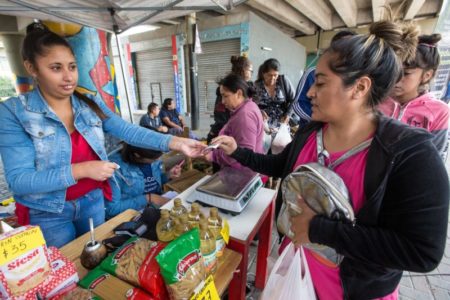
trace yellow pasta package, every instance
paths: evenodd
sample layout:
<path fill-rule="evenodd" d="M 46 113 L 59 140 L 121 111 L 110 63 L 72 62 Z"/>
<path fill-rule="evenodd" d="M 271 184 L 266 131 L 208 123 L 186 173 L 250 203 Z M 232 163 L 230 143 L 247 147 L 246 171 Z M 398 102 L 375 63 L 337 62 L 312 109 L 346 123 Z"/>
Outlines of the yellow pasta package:
<path fill-rule="evenodd" d="M 100 266 L 109 273 L 135 286 L 140 287 L 150 293 L 156 299 L 168 299 L 167 292 L 160 271 L 159 266 L 155 259 L 156 255 L 165 247 L 166 243 L 157 242 L 142 238 L 136 237 L 132 237 L 122 246 L 104 260 Z"/>
<path fill-rule="evenodd" d="M 94 293 L 102 299 L 127 300 L 155 300 L 155 298 L 138 288 L 134 287 L 127 283 L 111 275 L 99 267 L 97 267 L 90 271 L 78 284 L 82 287 Z"/>

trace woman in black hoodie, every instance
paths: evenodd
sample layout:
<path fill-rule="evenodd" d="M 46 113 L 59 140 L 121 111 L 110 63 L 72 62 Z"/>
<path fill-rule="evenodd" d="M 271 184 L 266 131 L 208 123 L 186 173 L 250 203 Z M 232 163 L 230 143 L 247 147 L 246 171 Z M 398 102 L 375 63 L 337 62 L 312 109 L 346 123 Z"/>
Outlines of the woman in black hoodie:
<path fill-rule="evenodd" d="M 378 114 L 375 108 L 387 95 L 402 75 L 402 62 L 413 56 L 417 42 L 417 29 L 413 26 L 401 26 L 389 21 L 383 21 L 372 24 L 368 35 L 358 35 L 333 42 L 317 63 L 315 82 L 307 94 L 312 100 L 312 122 L 298 131 L 293 141 L 279 155 L 266 155 L 256 154 L 247 149 L 239 148 L 231 137 L 220 136 L 214 140 L 224 151 L 242 164 L 266 175 L 284 178 L 300 164 L 312 162 L 319 162 L 334 170 L 344 181 L 349 191 L 356 219 L 354 223 L 334 220 L 317 214 L 299 197 L 298 204 L 302 212 L 291 220 L 294 244 L 298 246 L 308 243 L 318 243 L 332 248 L 344 257 L 340 265 L 333 265 L 317 256 L 313 250 L 305 249 L 316 293 L 320 299 L 396 299 L 403 270 L 418 272 L 429 272 L 438 266 L 445 249 L 449 201 L 449 186 L 447 173 L 429 134 L 422 129 L 412 128 Z M 339 160 L 347 151 L 366 144 L 366 147 L 343 160 Z M 281 204 L 281 191 L 277 199 L 277 212 Z"/>

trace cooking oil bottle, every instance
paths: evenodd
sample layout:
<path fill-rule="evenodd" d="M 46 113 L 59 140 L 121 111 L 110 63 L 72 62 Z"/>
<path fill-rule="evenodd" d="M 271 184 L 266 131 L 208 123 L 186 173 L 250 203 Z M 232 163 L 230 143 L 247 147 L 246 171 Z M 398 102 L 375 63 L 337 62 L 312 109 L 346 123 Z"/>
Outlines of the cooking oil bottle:
<path fill-rule="evenodd" d="M 216 272 L 218 263 L 216 255 L 216 240 L 214 235 L 208 227 L 208 222 L 204 219 L 202 219 L 199 224 L 200 232 L 200 248 L 203 258 L 205 269 L 208 274 L 212 274 Z"/>
<path fill-rule="evenodd" d="M 165 242 L 169 242 L 173 240 L 174 238 L 174 226 L 173 222 L 170 218 L 169 210 L 163 209 L 161 211 L 161 216 L 156 225 L 156 230 L 157 236 L 159 241 Z"/>
<path fill-rule="evenodd" d="M 223 253 L 225 247 L 225 243 L 222 236 L 221 232 L 222 228 L 222 221 L 219 215 L 218 214 L 218 210 L 215 206 L 210 209 L 210 214 L 208 220 L 208 226 L 209 228 L 212 232 L 216 240 L 216 256 L 219 260 Z"/>
<path fill-rule="evenodd" d="M 189 225 L 191 229 L 195 228 L 199 228 L 200 217 L 204 215 L 200 212 L 200 205 L 197 203 L 193 203 L 191 206 L 191 210 L 188 215 L 188 219 Z"/>
<path fill-rule="evenodd" d="M 179 218 L 174 220 L 175 224 L 174 238 L 176 238 L 183 234 L 184 233 L 190 230 L 189 224 L 188 222 L 188 218 L 187 214 L 182 214 Z"/>
<path fill-rule="evenodd" d="M 186 214 L 188 212 L 186 208 L 186 207 L 183 206 L 181 199 L 175 197 L 174 202 L 170 215 L 173 219 L 175 219 L 181 216 L 182 214 Z"/>

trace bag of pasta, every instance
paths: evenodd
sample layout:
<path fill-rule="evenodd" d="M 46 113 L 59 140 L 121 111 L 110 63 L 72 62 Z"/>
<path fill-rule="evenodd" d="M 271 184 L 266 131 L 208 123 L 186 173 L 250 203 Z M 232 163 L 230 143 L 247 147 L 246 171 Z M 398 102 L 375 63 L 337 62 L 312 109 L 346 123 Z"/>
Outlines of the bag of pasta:
<path fill-rule="evenodd" d="M 53 300 L 71 300 L 75 299 L 92 300 L 101 300 L 101 298 L 97 296 L 96 296 L 90 291 L 77 286 L 74 287 L 74 288 L 69 291 L 68 291 L 61 295 L 51 298 Z"/>
<path fill-rule="evenodd" d="M 83 288 L 94 293 L 96 295 L 101 299 L 128 300 L 152 300 L 156 299 L 144 291 L 125 282 L 115 277 L 98 267 L 90 271 L 78 284 Z M 74 299 L 84 300 L 87 298 L 71 298 Z"/>
<path fill-rule="evenodd" d="M 158 262 L 171 299 L 189 299 L 193 294 L 195 289 L 205 278 L 206 274 L 203 261 L 200 250 L 200 244 L 199 229 L 195 228 L 192 230 L 185 233 L 178 238 L 167 245 L 166 248 L 162 250 L 156 258 L 157 262 Z"/>
<path fill-rule="evenodd" d="M 104 260 L 101 264 L 101 268 L 123 280 L 135 286 L 140 287 L 150 293 L 156 299 L 168 299 L 167 291 L 160 273 L 159 266 L 155 259 L 156 255 L 167 245 L 165 243 L 157 242 L 142 238 L 136 237 L 132 237 L 113 253 Z"/>

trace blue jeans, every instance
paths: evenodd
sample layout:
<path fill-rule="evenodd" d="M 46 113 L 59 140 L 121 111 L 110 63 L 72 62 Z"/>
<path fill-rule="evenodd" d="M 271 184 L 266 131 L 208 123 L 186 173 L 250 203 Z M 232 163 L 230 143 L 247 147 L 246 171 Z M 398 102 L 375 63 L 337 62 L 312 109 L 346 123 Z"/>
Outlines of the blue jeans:
<path fill-rule="evenodd" d="M 48 247 L 49 246 L 61 247 L 73 240 L 77 237 L 89 231 L 89 218 L 93 218 L 95 227 L 105 222 L 104 196 L 102 190 L 96 189 L 75 200 L 65 202 L 62 213 L 54 213 L 32 209 L 29 210 L 30 220 L 30 224 L 35 225 L 39 225 L 43 233 Z"/>

